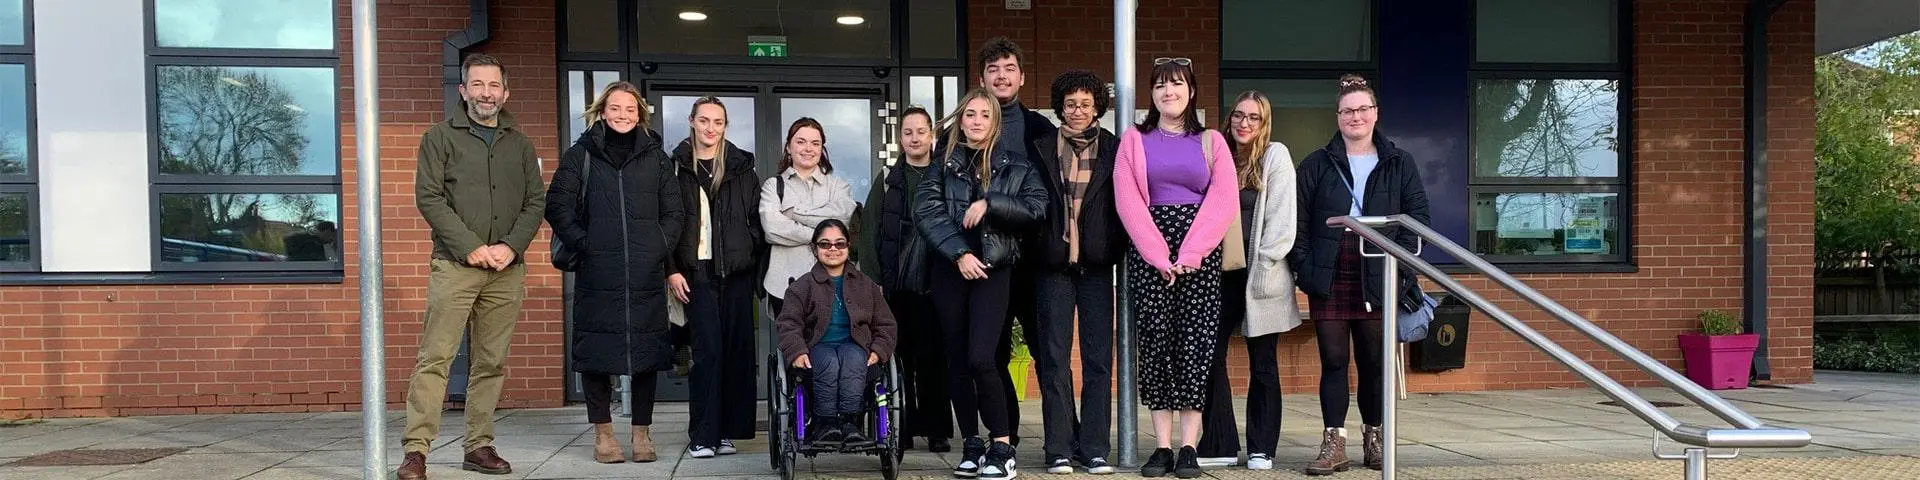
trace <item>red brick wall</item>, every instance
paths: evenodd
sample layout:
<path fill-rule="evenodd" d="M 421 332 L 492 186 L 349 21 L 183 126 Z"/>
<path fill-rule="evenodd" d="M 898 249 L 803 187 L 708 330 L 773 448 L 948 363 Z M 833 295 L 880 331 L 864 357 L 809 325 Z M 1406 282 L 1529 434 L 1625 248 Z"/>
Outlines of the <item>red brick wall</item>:
<path fill-rule="evenodd" d="M 346 410 L 358 409 L 357 205 L 352 127 L 350 13 L 343 0 L 340 8 L 341 82 L 346 280 L 338 285 L 15 287 L 0 289 L 0 417 Z M 1710 308 L 1739 312 L 1741 290 L 1741 23 L 1745 1 L 1636 3 L 1634 118 L 1634 247 L 1641 271 L 1631 274 L 1525 275 L 1522 279 L 1675 368 L 1681 367 L 1674 335 L 1693 329 L 1695 313 Z M 382 180 L 386 289 L 388 400 L 401 402 L 418 343 L 431 241 L 411 197 L 413 159 L 419 133 L 442 118 L 440 50 L 445 36 L 467 25 L 465 0 L 383 1 L 380 10 Z M 1770 75 L 1771 313 L 1775 380 L 1794 384 L 1811 380 L 1812 70 L 1813 1 L 1793 0 L 1773 19 Z M 1039 1 L 1032 11 L 1005 12 L 1002 1 L 969 2 L 969 43 L 1007 34 L 1029 51 L 1026 102 L 1041 106 L 1047 82 L 1067 67 L 1088 67 L 1111 77 L 1110 3 L 1091 0 Z M 507 62 L 512 110 L 551 167 L 559 152 L 552 2 L 494 2 L 491 41 L 479 49 Z M 504 407 L 558 406 L 563 369 L 560 277 L 544 265 L 544 233 L 532 250 L 525 317 L 517 329 L 509 365 Z M 1482 317 L 1475 319 L 1469 368 L 1438 374 L 1412 374 L 1413 392 L 1579 386 L 1571 374 Z M 1219 51 L 1215 7 L 1174 6 L 1172 1 L 1148 0 L 1139 11 L 1141 76 L 1154 56 L 1191 56 L 1200 72 L 1202 105 L 1215 105 Z M 1279 355 L 1288 392 L 1316 390 L 1318 357 L 1310 328 L 1285 334 Z M 1565 328 L 1547 328 L 1545 316 L 1505 294 L 1487 295 L 1586 359 L 1610 356 Z M 1651 382 L 1620 360 L 1595 360 L 1596 366 L 1641 386 Z M 1233 377 L 1245 382 L 1244 348 L 1234 343 Z M 1087 38 L 1073 38 L 1057 25 L 1078 25 Z M 1487 282 L 1469 277 L 1467 284 L 1484 289 Z"/>

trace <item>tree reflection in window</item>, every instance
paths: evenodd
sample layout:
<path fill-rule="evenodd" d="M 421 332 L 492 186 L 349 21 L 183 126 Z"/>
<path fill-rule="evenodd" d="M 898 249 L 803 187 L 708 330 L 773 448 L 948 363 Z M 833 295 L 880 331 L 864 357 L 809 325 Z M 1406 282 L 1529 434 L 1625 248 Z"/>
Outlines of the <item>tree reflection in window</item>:
<path fill-rule="evenodd" d="M 162 194 L 161 201 L 162 260 L 169 262 L 242 262 L 317 261 L 339 261 L 337 195 L 331 194 Z"/>
<path fill-rule="evenodd" d="M 284 84 L 282 76 L 267 73 L 272 70 L 314 70 L 310 69 L 267 69 L 224 67 L 158 67 L 160 171 L 168 174 L 232 175 L 285 175 L 299 173 L 308 148 L 308 112 Z"/>
<path fill-rule="evenodd" d="M 0 193 L 0 263 L 28 262 L 32 260 L 31 239 L 28 222 L 29 218 L 27 195 L 19 193 Z"/>
<path fill-rule="evenodd" d="M 1619 82 L 1612 80 L 1524 79 L 1520 80 L 1483 80 L 1475 83 L 1476 100 L 1474 134 L 1477 175 L 1483 177 L 1619 177 L 1618 118 Z"/>

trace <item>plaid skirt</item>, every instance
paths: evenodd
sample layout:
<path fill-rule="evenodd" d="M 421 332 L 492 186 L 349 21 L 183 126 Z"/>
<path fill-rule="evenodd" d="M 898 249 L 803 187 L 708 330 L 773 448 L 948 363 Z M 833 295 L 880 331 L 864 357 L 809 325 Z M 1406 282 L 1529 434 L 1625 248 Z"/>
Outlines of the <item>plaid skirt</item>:
<path fill-rule="evenodd" d="M 1351 232 L 1344 232 L 1336 255 L 1335 270 L 1330 287 L 1330 297 L 1309 297 L 1309 313 L 1313 321 L 1340 321 L 1377 320 L 1383 318 L 1377 306 L 1369 311 L 1364 287 L 1363 272 L 1365 257 L 1361 256 L 1359 249 L 1360 241 L 1357 235 Z"/>

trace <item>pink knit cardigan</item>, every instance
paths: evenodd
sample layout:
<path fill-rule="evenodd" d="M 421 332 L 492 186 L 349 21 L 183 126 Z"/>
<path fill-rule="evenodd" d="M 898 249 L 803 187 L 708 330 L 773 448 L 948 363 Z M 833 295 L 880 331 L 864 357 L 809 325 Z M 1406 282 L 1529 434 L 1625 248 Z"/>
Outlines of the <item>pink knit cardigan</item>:
<path fill-rule="evenodd" d="M 1240 216 L 1236 171 L 1230 147 L 1222 134 L 1209 129 L 1204 131 L 1205 141 L 1212 141 L 1214 162 L 1208 188 L 1196 219 L 1180 244 L 1177 257 L 1171 257 L 1168 239 L 1160 233 L 1148 208 L 1151 204 L 1146 156 L 1141 134 L 1136 128 L 1125 128 L 1121 136 L 1114 171 L 1115 202 L 1119 216 L 1135 248 L 1150 265 L 1163 272 L 1173 267 L 1173 258 L 1179 259 L 1179 265 L 1198 268 L 1205 257 L 1220 246 L 1232 221 Z M 1201 157 L 1203 152 L 1195 151 L 1195 158 Z"/>

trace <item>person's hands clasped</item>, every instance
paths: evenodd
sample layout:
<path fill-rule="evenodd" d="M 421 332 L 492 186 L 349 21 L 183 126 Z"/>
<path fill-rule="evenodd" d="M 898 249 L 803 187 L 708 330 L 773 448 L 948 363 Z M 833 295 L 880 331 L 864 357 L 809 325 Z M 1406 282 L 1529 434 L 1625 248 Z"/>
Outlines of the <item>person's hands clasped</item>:
<path fill-rule="evenodd" d="M 501 271 L 509 267 L 516 258 L 515 252 L 509 247 L 504 244 L 496 244 L 486 247 L 490 251 L 489 255 L 493 263 L 492 270 Z"/>
<path fill-rule="evenodd" d="M 987 202 L 984 200 L 975 200 L 967 210 L 963 219 L 963 228 L 968 229 L 972 229 L 979 225 L 983 222 L 987 209 Z"/>
<path fill-rule="evenodd" d="M 489 269 L 495 269 L 495 265 L 492 256 L 492 251 L 491 246 L 482 246 L 472 251 L 465 259 L 465 264 L 471 267 Z"/>
<path fill-rule="evenodd" d="M 980 280 L 988 277 L 985 264 L 981 262 L 973 254 L 969 253 L 963 255 L 960 259 L 956 261 L 956 265 L 965 280 Z"/>

